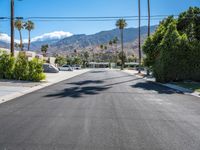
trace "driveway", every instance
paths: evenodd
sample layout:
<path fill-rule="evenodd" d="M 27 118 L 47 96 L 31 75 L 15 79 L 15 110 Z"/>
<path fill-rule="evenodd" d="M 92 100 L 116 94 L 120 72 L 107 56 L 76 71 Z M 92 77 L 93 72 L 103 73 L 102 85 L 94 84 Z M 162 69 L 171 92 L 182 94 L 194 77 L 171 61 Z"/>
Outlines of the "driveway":
<path fill-rule="evenodd" d="M 182 94 L 175 91 L 157 84 L 140 79 L 120 71 L 99 69 L 100 70 L 94 70 L 79 76 L 61 82 L 0 105 L 0 150 L 200 150 L 200 98 Z"/>

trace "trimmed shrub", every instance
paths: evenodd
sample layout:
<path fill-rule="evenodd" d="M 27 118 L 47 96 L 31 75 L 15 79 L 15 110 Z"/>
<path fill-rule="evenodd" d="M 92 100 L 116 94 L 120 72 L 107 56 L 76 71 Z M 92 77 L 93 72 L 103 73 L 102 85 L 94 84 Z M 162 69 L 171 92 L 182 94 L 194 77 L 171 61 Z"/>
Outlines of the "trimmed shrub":
<path fill-rule="evenodd" d="M 13 73 L 15 62 L 15 58 L 10 56 L 10 55 L 4 52 L 2 52 L 4 53 L 0 55 L 0 78 L 3 79 L 12 79 L 13 77 Z"/>
<path fill-rule="evenodd" d="M 28 59 L 25 54 L 24 52 L 20 52 L 16 60 L 14 72 L 14 78 L 17 80 L 28 80 L 29 78 L 29 64 Z"/>
<path fill-rule="evenodd" d="M 28 77 L 30 81 L 40 81 L 45 79 L 46 77 L 44 73 L 43 74 L 43 69 L 42 65 L 43 65 L 42 61 L 40 61 L 40 60 L 36 58 L 34 59 L 33 60 L 29 62 L 29 77 Z"/>

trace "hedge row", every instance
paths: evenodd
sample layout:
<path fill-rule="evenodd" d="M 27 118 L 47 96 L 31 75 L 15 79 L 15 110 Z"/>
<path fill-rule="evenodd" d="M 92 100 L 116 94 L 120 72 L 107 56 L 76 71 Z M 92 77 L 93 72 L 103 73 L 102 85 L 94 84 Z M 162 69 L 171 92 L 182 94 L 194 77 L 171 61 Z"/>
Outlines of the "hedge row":
<path fill-rule="evenodd" d="M 0 78 L 3 79 L 7 79 L 22 80 L 31 81 L 35 81 L 35 82 L 43 80 L 46 78 L 44 72 L 43 74 L 43 70 L 42 61 L 36 58 L 30 61 L 29 62 L 27 58 L 25 54 L 26 53 L 20 52 L 17 58 L 12 57 L 8 54 L 4 53 L 0 55 Z"/>

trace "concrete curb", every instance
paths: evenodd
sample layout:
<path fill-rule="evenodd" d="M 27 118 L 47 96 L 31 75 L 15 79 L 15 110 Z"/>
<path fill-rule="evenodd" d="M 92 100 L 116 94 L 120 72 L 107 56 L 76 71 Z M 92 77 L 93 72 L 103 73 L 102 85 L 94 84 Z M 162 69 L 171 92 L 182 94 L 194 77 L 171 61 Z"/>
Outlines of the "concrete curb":
<path fill-rule="evenodd" d="M 192 90 L 178 86 L 173 84 L 168 84 L 170 83 L 166 84 L 163 84 L 155 81 L 155 79 L 150 79 L 145 77 L 145 78 L 135 74 L 133 71 L 131 74 L 131 71 L 123 70 L 123 72 L 130 74 L 142 79 L 153 82 L 160 85 L 170 88 L 183 93 L 184 94 L 193 96 L 198 97 L 200 98 L 200 93 L 198 92 L 193 92 Z"/>
<path fill-rule="evenodd" d="M 33 92 L 44 88 L 55 84 L 65 80 L 67 80 L 77 76 L 81 75 L 90 71 L 90 69 L 88 69 L 84 70 L 84 71 L 77 74 L 72 75 L 65 78 L 61 78 L 61 79 L 54 82 L 48 83 L 42 83 L 39 85 L 32 87 L 29 89 L 24 91 L 12 93 L 12 94 L 4 96 L 0 98 L 0 104 L 7 102 L 14 99 L 22 96 Z"/>

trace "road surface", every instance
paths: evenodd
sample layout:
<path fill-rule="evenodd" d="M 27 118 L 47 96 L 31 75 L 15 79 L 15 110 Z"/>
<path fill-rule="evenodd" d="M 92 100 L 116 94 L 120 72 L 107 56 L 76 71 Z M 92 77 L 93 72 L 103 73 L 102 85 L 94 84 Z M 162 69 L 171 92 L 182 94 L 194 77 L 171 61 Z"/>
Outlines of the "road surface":
<path fill-rule="evenodd" d="M 135 77 L 119 71 L 107 70 L 92 70 L 92 71 L 35 92 L 21 97 L 9 102 L 0 105 L 0 150 L 200 150 L 200 100 L 199 98 L 181 94 L 170 89 Z"/>

